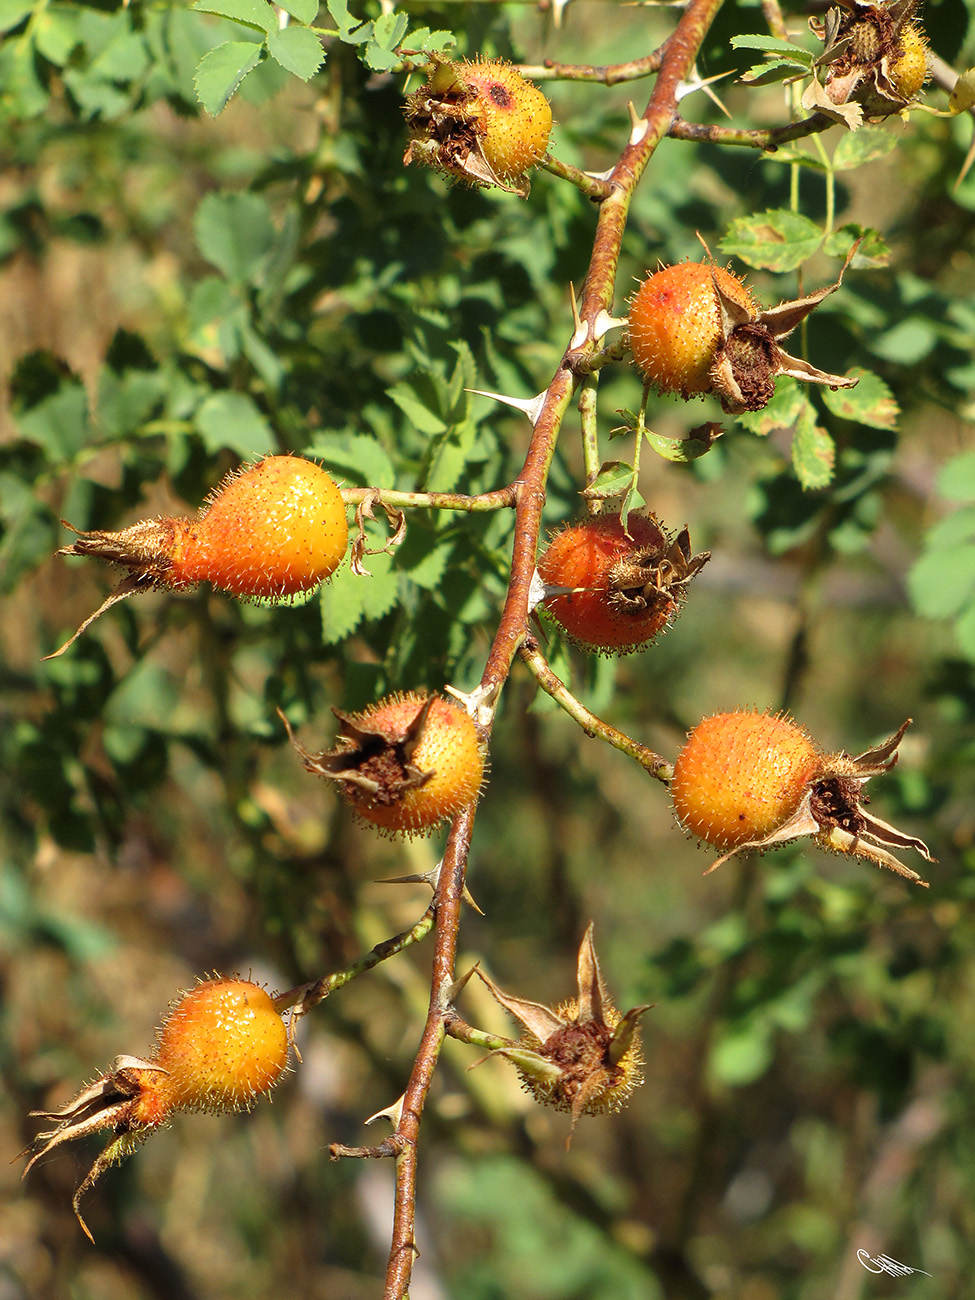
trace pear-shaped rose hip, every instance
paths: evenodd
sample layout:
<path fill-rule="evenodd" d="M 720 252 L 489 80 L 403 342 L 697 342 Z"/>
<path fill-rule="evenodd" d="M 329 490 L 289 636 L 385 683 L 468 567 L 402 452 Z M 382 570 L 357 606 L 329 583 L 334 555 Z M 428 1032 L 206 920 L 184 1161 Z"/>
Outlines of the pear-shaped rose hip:
<path fill-rule="evenodd" d="M 709 552 L 692 557 L 688 532 L 684 528 L 672 542 L 652 515 L 631 512 L 624 527 L 621 517 L 611 514 L 591 516 L 556 533 L 538 561 L 538 575 L 548 587 L 572 589 L 559 595 L 556 590 L 543 601 L 545 609 L 574 641 L 586 648 L 605 653 L 628 653 L 646 646 L 671 623 L 679 611 L 686 586 L 708 560 Z"/>
<path fill-rule="evenodd" d="M 268 1093 L 288 1066 L 289 1034 L 283 1019 L 266 991 L 249 980 L 214 976 L 178 997 L 158 1033 L 155 1050 L 147 1057 L 119 1056 L 112 1067 L 89 1084 L 58 1111 L 32 1113 L 57 1122 L 53 1129 L 37 1136 L 24 1154 L 31 1155 L 23 1175 L 43 1156 L 67 1142 L 109 1129 L 113 1135 L 75 1192 L 72 1204 L 83 1231 L 92 1238 L 79 1209 L 81 1199 L 107 1169 L 131 1155 L 153 1131 L 183 1110 L 233 1111 L 249 1109 L 259 1096 Z"/>
<path fill-rule="evenodd" d="M 869 860 L 925 887 L 927 883 L 893 856 L 889 848 L 913 848 L 929 861 L 934 861 L 923 842 L 868 814 L 862 787 L 870 778 L 891 769 L 909 720 L 883 744 L 854 758 L 844 752 L 824 753 L 798 724 L 786 716 L 746 710 L 705 717 L 690 733 L 675 763 L 670 787 L 674 809 L 681 827 L 725 853 L 709 868 L 710 872 L 741 849 L 765 849 L 809 834 L 823 847 Z"/>
<path fill-rule="evenodd" d="M 409 96 L 405 109 L 411 137 L 404 159 L 406 163 L 416 160 L 476 185 L 495 186 L 524 195 L 528 193 L 527 173 L 545 154 L 552 124 L 551 107 L 541 91 L 502 59 L 451 62 L 435 59 L 430 67 L 426 84 Z"/>
<path fill-rule="evenodd" d="M 334 572 L 345 554 L 349 529 L 339 489 L 328 473 L 312 461 L 292 456 L 271 456 L 227 476 L 194 519 L 168 516 L 145 520 L 120 531 L 79 531 L 75 542 L 59 551 L 58 555 L 82 555 L 120 564 L 128 573 L 104 603 L 55 654 L 61 654 L 105 610 L 126 597 L 155 588 L 182 590 L 204 581 L 239 598 L 287 599 L 311 590 Z"/>
<path fill-rule="evenodd" d="M 307 770 L 335 782 L 359 818 L 389 834 L 424 835 L 458 814 L 477 797 L 484 777 L 484 758 L 476 726 L 464 707 L 440 696 L 411 692 L 390 696 L 354 715 L 333 710 L 341 725 L 335 748 L 315 756 L 304 750 L 291 735 L 293 743 Z"/>

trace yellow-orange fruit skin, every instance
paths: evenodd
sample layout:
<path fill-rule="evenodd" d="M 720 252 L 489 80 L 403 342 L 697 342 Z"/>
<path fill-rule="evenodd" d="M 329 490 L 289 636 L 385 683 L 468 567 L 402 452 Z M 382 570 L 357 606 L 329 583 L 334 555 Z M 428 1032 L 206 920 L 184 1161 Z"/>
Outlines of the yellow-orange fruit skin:
<path fill-rule="evenodd" d="M 179 526 L 172 541 L 172 565 L 167 581 L 178 587 L 204 581 L 231 594 L 243 597 L 286 598 L 311 590 L 335 571 L 347 550 L 348 530 L 344 505 L 337 485 L 321 467 L 301 457 L 271 456 L 226 478 L 196 520 L 173 520 Z"/>
<path fill-rule="evenodd" d="M 172 1110 L 191 1109 L 222 1111 L 247 1109 L 260 1096 L 272 1088 L 286 1068 L 288 1060 L 288 1034 L 284 1021 L 265 990 L 250 981 L 235 979 L 216 979 L 204 982 L 184 995 L 167 1017 L 158 1034 L 155 1062 L 168 1072 L 162 1085 Z"/>
<path fill-rule="evenodd" d="M 538 562 L 538 573 L 544 582 L 553 586 L 588 588 L 547 600 L 544 607 L 572 639 L 582 646 L 597 651 L 618 652 L 632 650 L 648 643 L 665 627 L 676 608 L 662 605 L 633 616 L 611 598 L 607 582 L 608 572 L 614 563 L 642 547 L 662 547 L 664 535 L 654 520 L 632 512 L 627 521 L 628 535 L 617 515 L 595 516 L 557 532 Z"/>
<path fill-rule="evenodd" d="M 907 23 L 900 30 L 901 53 L 892 61 L 889 71 L 891 84 L 905 100 L 913 100 L 922 88 L 928 75 L 927 52 L 927 45 L 923 29 L 916 23 Z"/>
<path fill-rule="evenodd" d="M 458 75 L 477 96 L 477 115 L 484 132 L 480 144 L 488 164 L 503 181 L 519 176 L 538 162 L 545 154 L 552 126 L 551 106 L 541 90 L 523 77 L 516 69 L 501 59 L 457 64 Z"/>
<path fill-rule="evenodd" d="M 728 270 L 706 264 L 686 262 L 663 268 L 647 277 L 639 286 L 631 301 L 629 317 L 629 339 L 634 361 L 646 380 L 661 392 L 675 392 L 687 397 L 705 393 L 711 389 L 710 371 L 722 340 L 720 305 L 712 279 L 712 273 L 726 296 L 753 314 L 757 314 L 757 307 L 746 286 Z"/>
<path fill-rule="evenodd" d="M 763 839 L 782 826 L 795 812 L 821 766 L 821 752 L 801 726 L 786 717 L 750 711 L 717 714 L 702 720 L 690 733 L 676 761 L 670 787 L 675 812 L 682 827 L 714 847 L 725 850 Z"/>
<path fill-rule="evenodd" d="M 369 823 L 393 834 L 420 835 L 430 832 L 445 820 L 455 816 L 472 802 L 479 792 L 484 774 L 484 761 L 475 724 L 464 708 L 442 697 L 435 697 L 419 740 L 410 757 L 411 765 L 423 772 L 433 773 L 423 785 L 405 791 L 391 803 L 375 801 L 358 786 L 346 782 L 343 791 L 359 816 Z M 386 699 L 352 717 L 354 722 L 378 729 L 390 737 L 403 737 L 420 712 L 428 696 L 417 692 L 408 692 Z"/>

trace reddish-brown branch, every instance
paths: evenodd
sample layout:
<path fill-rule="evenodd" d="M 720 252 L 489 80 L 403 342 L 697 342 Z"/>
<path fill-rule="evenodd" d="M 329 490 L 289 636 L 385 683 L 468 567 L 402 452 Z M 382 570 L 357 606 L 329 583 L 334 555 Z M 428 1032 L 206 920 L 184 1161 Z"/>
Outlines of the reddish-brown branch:
<path fill-rule="evenodd" d="M 659 70 L 666 44 L 647 57 L 622 63 L 609 65 L 564 64 L 546 58 L 542 65 L 519 65 L 519 70 L 524 76 L 536 81 L 555 80 L 572 80 L 599 83 L 609 86 L 651 75 Z"/>
<path fill-rule="evenodd" d="M 399 1147 L 397 1158 L 393 1232 L 384 1293 L 385 1300 L 403 1300 L 408 1291 L 415 1253 L 415 1202 L 419 1131 L 422 1113 L 445 1034 L 445 1021 L 451 1001 L 459 926 L 467 863 L 476 805 L 472 805 L 455 819 L 448 838 L 436 891 L 437 926 L 428 1014 L 418 1051 L 403 1099 L 400 1120 L 394 1136 Z"/>
<path fill-rule="evenodd" d="M 585 364 L 599 346 L 601 318 L 611 307 L 621 242 L 632 194 L 657 145 L 665 138 L 676 116 L 680 83 L 688 78 L 707 29 L 721 5 L 721 0 L 690 0 L 660 59 L 657 79 L 645 113 L 608 179 L 613 191 L 601 201 L 592 256 L 579 308 L 579 325 L 546 392 L 522 469 L 513 487 L 516 492 L 515 521 L 511 574 L 505 603 L 480 683 L 483 698 L 493 700 L 507 679 L 513 661 L 527 635 L 530 585 L 534 572 L 549 470 L 563 418 Z M 415 1253 L 416 1177 L 421 1116 L 443 1042 L 453 992 L 457 938 L 475 810 L 474 805 L 459 816 L 451 827 L 436 893 L 436 927 L 430 1000 L 426 1021 L 394 1136 L 397 1150 L 393 1232 L 383 1300 L 403 1300 L 407 1296 Z"/>
<path fill-rule="evenodd" d="M 835 121 L 824 114 L 817 113 L 810 117 L 784 126 L 762 130 L 739 129 L 717 125 L 689 123 L 678 116 L 672 123 L 668 132 L 671 138 L 676 139 L 758 149 L 768 152 L 773 152 L 786 143 L 820 133 L 835 125 Z"/>

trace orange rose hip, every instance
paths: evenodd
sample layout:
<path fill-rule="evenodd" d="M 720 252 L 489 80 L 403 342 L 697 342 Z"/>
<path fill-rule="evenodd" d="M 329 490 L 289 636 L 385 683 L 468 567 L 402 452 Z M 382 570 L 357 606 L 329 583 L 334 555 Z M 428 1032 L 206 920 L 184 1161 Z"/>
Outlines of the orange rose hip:
<path fill-rule="evenodd" d="M 335 782 L 359 818 L 389 834 L 424 835 L 458 814 L 478 796 L 486 769 L 479 736 L 472 718 L 460 704 L 437 695 L 409 692 L 390 696 L 353 715 L 333 710 L 341 725 L 334 749 L 312 756 L 291 736 L 292 742 L 307 770 Z"/>
<path fill-rule="evenodd" d="M 621 517 L 611 514 L 593 516 L 556 532 L 538 562 L 538 575 L 547 586 L 575 589 L 562 594 L 553 594 L 544 599 L 545 610 L 577 644 L 597 652 L 626 654 L 645 647 L 678 615 L 687 584 L 709 559 L 709 552 L 693 557 L 686 528 L 671 542 L 653 515 L 631 512 L 624 527 Z"/>

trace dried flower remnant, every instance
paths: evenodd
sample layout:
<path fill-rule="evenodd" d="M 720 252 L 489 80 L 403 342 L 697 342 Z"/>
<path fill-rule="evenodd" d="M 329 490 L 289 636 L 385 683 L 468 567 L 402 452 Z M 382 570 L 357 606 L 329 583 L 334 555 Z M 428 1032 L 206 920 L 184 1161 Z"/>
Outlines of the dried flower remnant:
<path fill-rule="evenodd" d="M 590 922 L 579 950 L 577 972 L 578 996 L 554 1007 L 507 995 L 479 969 L 478 974 L 498 1002 L 522 1023 L 526 1032 L 520 1040 L 496 1051 L 514 1063 L 525 1087 L 539 1103 L 571 1113 L 571 1126 L 567 1147 L 581 1115 L 614 1112 L 624 1108 L 633 1090 L 642 1082 L 642 1056 L 638 1022 L 650 1005 L 640 1005 L 621 1015 L 610 1000 L 599 967 L 593 943 L 593 926 Z"/>
<path fill-rule="evenodd" d="M 853 129 L 860 123 L 861 111 L 870 117 L 882 117 L 902 112 L 915 101 L 928 76 L 927 45 L 923 29 L 916 19 L 920 0 L 895 0 L 891 3 L 866 3 L 862 0 L 843 0 L 843 7 L 830 7 L 823 20 L 810 19 L 810 27 L 825 44 L 817 65 L 822 71 L 805 91 L 802 104 L 808 111 L 821 110 L 843 118 Z"/>

